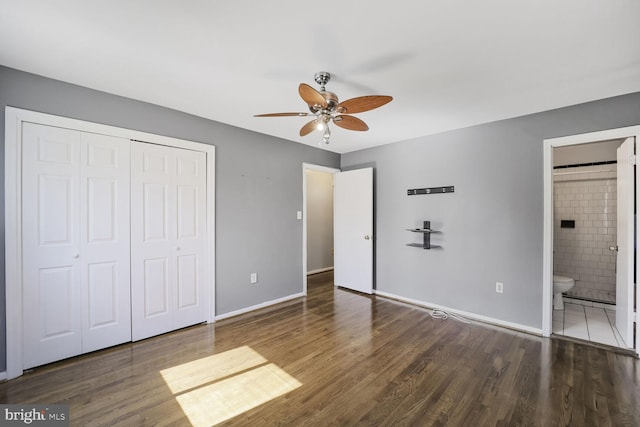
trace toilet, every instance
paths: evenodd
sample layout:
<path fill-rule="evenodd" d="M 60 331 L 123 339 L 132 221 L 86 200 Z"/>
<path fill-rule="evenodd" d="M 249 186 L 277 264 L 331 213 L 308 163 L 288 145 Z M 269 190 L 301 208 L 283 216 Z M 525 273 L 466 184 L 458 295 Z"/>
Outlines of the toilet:
<path fill-rule="evenodd" d="M 562 297 L 563 293 L 568 291 L 573 288 L 575 284 L 575 280 L 569 277 L 554 275 L 553 278 L 553 291 L 554 295 L 553 304 L 555 310 L 564 310 L 564 305 Z"/>

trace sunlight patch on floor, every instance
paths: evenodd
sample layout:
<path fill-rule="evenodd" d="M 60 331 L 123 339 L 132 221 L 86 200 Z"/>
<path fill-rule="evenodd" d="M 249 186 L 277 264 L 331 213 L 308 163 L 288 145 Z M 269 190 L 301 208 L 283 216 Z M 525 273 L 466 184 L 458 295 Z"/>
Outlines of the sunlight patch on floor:
<path fill-rule="evenodd" d="M 300 382 L 247 346 L 243 346 L 229 351 L 200 359 L 160 371 L 161 375 L 175 396 L 177 401 L 193 426 L 211 426 L 232 418 L 260 405 L 285 394 L 301 386 Z"/>
<path fill-rule="evenodd" d="M 243 346 L 226 352 L 206 357 L 161 371 L 161 375 L 173 393 L 177 394 L 224 378 L 269 362 L 267 360 L 248 346 Z"/>

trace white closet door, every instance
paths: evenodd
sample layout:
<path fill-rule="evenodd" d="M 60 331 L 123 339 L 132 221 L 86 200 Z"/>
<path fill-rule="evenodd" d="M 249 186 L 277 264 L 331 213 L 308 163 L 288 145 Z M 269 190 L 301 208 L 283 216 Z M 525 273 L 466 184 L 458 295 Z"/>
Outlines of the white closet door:
<path fill-rule="evenodd" d="M 132 339 L 137 340 L 205 321 L 207 316 L 208 286 L 208 275 L 204 258 L 206 233 L 205 217 L 206 213 L 206 154 L 199 152 L 137 142 L 132 145 L 132 228 L 131 245 Z"/>
<path fill-rule="evenodd" d="M 23 128 L 22 200 L 23 266 L 23 317 L 24 369 L 80 354 L 82 349 L 81 326 L 80 224 L 79 203 L 80 173 L 79 169 L 80 147 L 80 132 L 26 123 Z"/>
<path fill-rule="evenodd" d="M 89 133 L 82 133 L 80 202 L 81 222 L 81 257 L 83 336 L 82 351 L 88 352 L 126 342 L 131 341 L 130 272 L 130 202 L 130 140 Z"/>
<path fill-rule="evenodd" d="M 40 125 L 26 124 L 23 130 L 23 205 L 22 226 L 23 234 L 24 368 L 36 366 L 131 340 L 129 266 L 129 140 Z"/>
<path fill-rule="evenodd" d="M 176 215 L 175 219 L 176 229 L 176 296 L 173 329 L 180 328 L 207 321 L 209 295 L 208 260 L 205 259 L 206 245 L 206 153 L 187 150 L 173 149 L 176 156 Z"/>

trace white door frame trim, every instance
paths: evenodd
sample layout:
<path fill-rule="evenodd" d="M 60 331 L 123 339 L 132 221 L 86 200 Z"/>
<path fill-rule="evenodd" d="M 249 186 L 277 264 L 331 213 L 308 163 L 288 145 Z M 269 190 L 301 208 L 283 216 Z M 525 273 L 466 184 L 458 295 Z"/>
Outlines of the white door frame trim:
<path fill-rule="evenodd" d="M 207 167 L 207 227 L 209 271 L 210 278 L 208 322 L 214 322 L 215 318 L 215 146 L 127 129 L 42 113 L 10 107 L 6 107 L 5 114 L 5 261 L 6 313 L 6 379 L 12 379 L 23 374 L 23 334 L 22 321 L 23 315 L 22 286 L 21 201 L 21 182 L 22 122 L 28 122 L 142 141 L 162 145 L 199 151 L 206 153 L 208 166 L 213 164 L 213 168 Z"/>
<path fill-rule="evenodd" d="M 303 231 L 302 248 L 302 291 L 303 295 L 307 296 L 307 207 L 307 184 L 306 171 L 311 170 L 334 174 L 342 171 L 340 169 L 307 163 L 302 163 L 303 204 L 302 209 Z"/>
<path fill-rule="evenodd" d="M 550 337 L 552 329 L 552 301 L 553 295 L 552 291 L 553 261 L 553 148 L 558 147 L 633 137 L 640 142 L 640 126 L 625 127 L 587 133 L 554 138 L 544 140 L 543 153 L 544 209 L 543 262 L 543 295 L 542 328 L 543 336 Z M 640 331 L 636 330 L 636 342 L 639 342 Z M 640 268 L 636 264 L 636 276 L 639 277 Z M 636 353 L 640 356 L 640 346 L 636 346 Z M 640 235 L 640 230 L 636 230 L 636 240 Z M 636 188 L 638 188 L 638 180 L 640 173 L 636 180 Z M 640 302 L 637 295 L 636 303 Z"/>

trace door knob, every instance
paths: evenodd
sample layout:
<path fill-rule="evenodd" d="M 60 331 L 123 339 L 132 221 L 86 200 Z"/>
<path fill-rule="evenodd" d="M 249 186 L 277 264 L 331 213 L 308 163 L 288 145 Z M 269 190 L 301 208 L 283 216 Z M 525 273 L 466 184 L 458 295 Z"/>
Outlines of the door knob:
<path fill-rule="evenodd" d="M 365 241 L 366 240 L 370 240 L 370 236 L 369 235 L 365 235 L 367 236 L 364 236 Z"/>
<path fill-rule="evenodd" d="M 611 246 L 610 245 L 609 250 L 612 251 L 618 252 L 618 247 L 617 245 L 615 246 Z"/>
<path fill-rule="evenodd" d="M 181 249 L 181 247 L 179 246 L 175 248 L 177 249 L 175 250 L 180 251 Z"/>
<path fill-rule="evenodd" d="M 80 255 L 79 254 L 79 253 L 74 253 L 73 256 L 73 258 L 77 259 L 77 257 L 78 259 Z"/>

